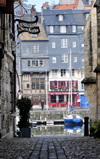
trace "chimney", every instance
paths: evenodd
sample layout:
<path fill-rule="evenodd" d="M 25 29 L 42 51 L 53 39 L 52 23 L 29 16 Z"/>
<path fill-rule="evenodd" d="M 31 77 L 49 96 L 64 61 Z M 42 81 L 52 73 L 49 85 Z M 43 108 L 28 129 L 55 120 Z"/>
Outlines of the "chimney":
<path fill-rule="evenodd" d="M 34 9 L 35 5 L 32 5 L 32 7 L 31 12 L 33 16 L 36 16 L 36 11 L 35 7 Z"/>

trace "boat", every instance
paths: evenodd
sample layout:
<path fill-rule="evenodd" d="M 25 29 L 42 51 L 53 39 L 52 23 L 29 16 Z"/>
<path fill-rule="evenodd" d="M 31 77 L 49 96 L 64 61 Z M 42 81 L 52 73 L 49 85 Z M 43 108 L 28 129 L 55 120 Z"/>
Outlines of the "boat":
<path fill-rule="evenodd" d="M 68 125 L 69 124 L 73 124 L 76 125 L 74 124 L 78 125 L 79 123 L 79 125 L 83 123 L 82 119 L 80 118 L 81 117 L 75 114 L 70 113 L 72 114 L 66 116 L 65 118 L 64 116 L 64 123 Z M 72 75 L 71 62 L 71 48 L 70 50 L 70 64 L 69 69 L 71 78 L 69 84 L 69 94 L 68 107 L 68 115 L 70 110 L 71 113 L 73 111 L 72 100 Z M 67 108 L 66 110 L 66 115 L 67 113 Z"/>
<path fill-rule="evenodd" d="M 80 116 L 75 114 L 70 114 L 72 115 L 69 115 L 65 117 L 64 118 L 64 124 L 67 125 L 82 125 L 83 123 L 82 117 L 81 119 Z"/>
<path fill-rule="evenodd" d="M 70 125 L 64 125 L 64 129 L 71 130 L 81 130 L 82 128 L 82 126 L 78 126 Z"/>

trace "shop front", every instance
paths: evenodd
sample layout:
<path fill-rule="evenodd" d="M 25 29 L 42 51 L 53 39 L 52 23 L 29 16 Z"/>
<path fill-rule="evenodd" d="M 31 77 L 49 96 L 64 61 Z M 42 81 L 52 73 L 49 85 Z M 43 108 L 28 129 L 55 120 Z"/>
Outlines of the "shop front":
<path fill-rule="evenodd" d="M 66 91 L 67 92 L 55 92 L 57 91 L 53 92 L 55 91 L 50 91 L 49 94 L 49 107 L 64 107 L 68 106 L 68 102 L 70 106 L 71 104 L 71 94 L 70 93 Z M 75 107 L 79 107 L 80 105 L 80 99 L 79 101 L 80 97 L 78 91 L 76 92 L 72 92 L 72 106 Z"/>

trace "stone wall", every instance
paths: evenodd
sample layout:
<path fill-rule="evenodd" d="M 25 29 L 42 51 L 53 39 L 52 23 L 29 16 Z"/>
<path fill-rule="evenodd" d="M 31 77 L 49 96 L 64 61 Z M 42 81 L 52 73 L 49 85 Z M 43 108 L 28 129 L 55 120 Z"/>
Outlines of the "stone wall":
<path fill-rule="evenodd" d="M 12 22 L 12 15 L 7 14 L 6 16 L 5 14 L 5 42 L 3 52 L 4 50 L 4 57 L 2 59 L 0 74 L 1 78 L 0 83 L 1 87 L 0 98 L 1 104 L 0 102 L 1 119 L 1 131 L 0 133 L 2 138 L 7 137 L 7 138 L 15 136 L 14 135 L 14 118 L 15 118 L 12 114 L 14 110 L 13 107 L 14 109 L 14 67 L 13 65 L 14 57 L 12 53 L 12 46 L 11 44 L 13 40 L 13 36 L 9 36 L 12 34 L 12 26 L 10 25 Z"/>
<path fill-rule="evenodd" d="M 96 8 L 92 8 L 89 16 L 84 29 L 84 45 L 85 49 L 84 53 L 85 61 L 85 80 L 84 78 L 83 82 L 85 86 L 84 85 L 84 90 L 85 98 L 86 96 L 88 103 L 89 101 L 90 115 L 90 119 L 95 120 L 96 120 L 96 74 L 94 72 L 95 67 L 96 69 L 97 61 L 97 23 L 96 16 L 97 18 Z"/>
<path fill-rule="evenodd" d="M 84 55 L 85 53 L 85 80 L 84 78 L 83 82 L 85 85 L 85 95 L 89 103 L 90 107 L 90 119 L 96 121 L 98 124 L 98 120 L 100 120 L 100 1 L 98 0 L 96 0 L 94 5 L 93 8 L 92 8 L 88 19 L 84 30 L 84 36 L 85 50 Z"/>

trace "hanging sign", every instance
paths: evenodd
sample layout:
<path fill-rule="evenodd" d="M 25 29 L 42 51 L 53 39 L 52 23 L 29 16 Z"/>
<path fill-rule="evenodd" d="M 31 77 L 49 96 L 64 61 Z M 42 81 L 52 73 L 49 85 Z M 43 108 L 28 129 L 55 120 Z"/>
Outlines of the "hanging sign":
<path fill-rule="evenodd" d="M 18 31 L 18 35 L 17 36 L 22 33 L 25 32 L 27 32 L 31 34 L 38 34 L 40 31 L 39 26 L 36 26 L 37 21 L 38 23 L 38 18 L 39 17 L 35 16 L 36 20 L 34 21 L 28 22 L 30 21 L 26 21 L 19 19 L 14 20 L 19 22 L 19 24 L 17 26 Z"/>

